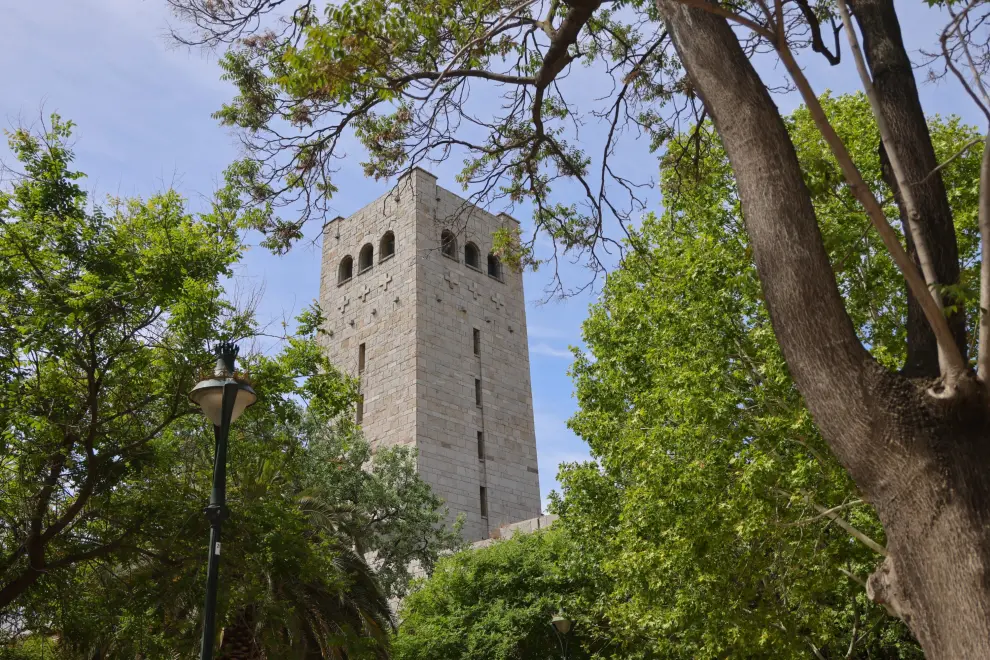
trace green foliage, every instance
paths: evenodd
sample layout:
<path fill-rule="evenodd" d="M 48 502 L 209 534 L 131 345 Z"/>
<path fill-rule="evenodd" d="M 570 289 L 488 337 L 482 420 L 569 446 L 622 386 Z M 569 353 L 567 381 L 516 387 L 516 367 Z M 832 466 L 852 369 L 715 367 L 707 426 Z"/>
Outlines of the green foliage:
<path fill-rule="evenodd" d="M 825 657 L 844 656 L 854 637 L 857 657 L 921 657 L 905 627 L 867 599 L 861 583 L 882 558 L 868 546 L 850 536 L 833 519 L 839 517 L 864 536 L 883 544 L 883 531 L 872 509 L 858 499 L 852 482 L 821 439 L 790 378 L 771 329 L 747 243 L 730 166 L 710 127 L 705 130 L 699 150 L 685 139 L 665 157 L 669 160 L 699 157 L 694 166 L 664 169 L 665 214 L 647 218 L 633 239 L 646 249 L 631 252 L 608 278 L 603 295 L 584 324 L 584 337 L 593 358 L 577 352 L 573 368 L 580 408 L 570 425 L 589 444 L 597 462 L 563 467 L 560 477 L 564 492 L 553 501 L 562 528 L 585 543 L 582 552 L 600 565 L 613 591 L 592 607 L 608 620 L 621 637 L 640 636 L 659 657 L 808 657 L 815 649 Z M 895 368 L 904 361 L 904 285 L 841 180 L 835 163 L 803 108 L 787 120 L 848 308 L 860 335 L 880 360 Z M 884 191 L 876 148 L 878 137 L 863 96 L 824 97 L 827 113 L 872 187 Z M 979 155 L 964 155 L 943 172 L 958 222 L 963 262 L 972 269 L 978 246 L 971 236 Z M 947 158 L 975 135 L 973 129 L 936 118 L 931 123 L 940 158 Z M 886 210 L 894 222 L 897 210 L 889 203 Z"/>
<path fill-rule="evenodd" d="M 443 528 L 446 512 L 441 502 L 417 476 L 413 454 L 405 448 L 384 449 L 372 456 L 368 445 L 341 413 L 352 409 L 353 383 L 341 378 L 310 343 L 298 339 L 273 358 L 254 356 L 245 361 L 260 400 L 231 429 L 227 503 L 233 515 L 224 525 L 219 622 L 229 630 L 245 628 L 270 657 L 303 658 L 315 648 L 346 650 L 349 658 L 378 657 L 387 649 L 391 620 L 387 597 L 403 595 L 408 585 L 410 560 L 431 567 L 440 553 L 461 547 L 458 533 Z M 65 658 L 89 658 L 96 649 L 113 657 L 187 657 L 198 647 L 205 564 L 202 553 L 209 529 L 200 511 L 209 494 L 213 440 L 206 424 L 195 418 L 172 428 L 157 445 L 159 461 L 146 479 L 152 492 L 141 504 L 154 516 L 158 535 L 130 561 L 89 564 L 48 582 L 34 614 L 60 635 Z M 370 567 L 363 562 L 365 552 L 374 557 Z M 301 380 L 306 364 L 314 370 Z"/>
<path fill-rule="evenodd" d="M 184 212 L 182 200 L 172 191 L 147 200 L 111 201 L 110 211 L 88 208 L 67 146 L 71 125 L 56 118 L 41 137 L 18 131 L 10 139 L 26 171 L 0 199 L 0 419 L 3 444 L 0 498 L 0 585 L 3 639 L 11 657 L 35 657 L 43 639 L 47 657 L 86 660 L 99 657 L 190 657 L 197 652 L 205 575 L 208 526 L 202 510 L 210 491 L 214 445 L 212 428 L 187 399 L 187 393 L 211 364 L 210 341 L 250 337 L 256 330 L 251 315 L 237 312 L 223 297 L 222 281 L 242 251 L 237 232 L 246 215 L 231 187 L 221 190 L 210 213 L 195 217 Z M 442 528 L 447 511 L 416 474 L 414 454 L 400 447 L 372 453 L 350 422 L 357 389 L 329 363 L 317 341 L 322 314 L 316 306 L 300 315 L 297 335 L 286 338 L 276 355 L 246 355 L 240 366 L 260 397 L 231 429 L 228 482 L 229 519 L 224 524 L 219 618 L 230 644 L 238 638 L 259 644 L 270 657 L 301 658 L 316 648 L 357 658 L 384 656 L 392 624 L 387 599 L 405 592 L 410 560 L 431 568 L 439 553 L 460 547 L 458 532 Z"/>
<path fill-rule="evenodd" d="M 492 197 L 533 204 L 537 225 L 555 236 L 560 247 L 585 249 L 599 237 L 606 205 L 627 218 L 631 212 L 616 209 L 639 204 L 616 171 L 600 173 L 630 198 L 611 205 L 591 191 L 598 188 L 592 155 L 572 129 L 585 119 L 609 117 L 639 127 L 659 146 L 671 135 L 670 126 L 648 110 L 654 102 L 670 98 L 677 88 L 661 81 L 679 70 L 660 43 L 663 37 L 652 2 L 630 0 L 606 4 L 581 20 L 571 18 L 565 5 L 526 2 L 508 5 L 490 0 L 351 0 L 317 9 L 309 3 L 261 3 L 256 11 L 248 5 L 232 5 L 219 14 L 201 3 L 177 0 L 172 5 L 197 28 L 196 38 L 228 46 L 220 60 L 224 79 L 236 86 L 237 94 L 214 115 L 223 125 L 240 128 L 248 149 L 232 173 L 245 197 L 266 211 L 254 218 L 272 250 L 285 251 L 300 237 L 306 220 L 322 220 L 337 189 L 333 183 L 336 164 L 356 137 L 366 156 L 361 164 L 367 177 L 390 177 L 420 162 L 464 156 L 458 179 L 464 186 L 482 181 Z M 584 110 L 571 105 L 553 81 L 569 69 L 608 70 L 615 88 Z M 588 196 L 579 204 L 550 199 L 556 181 L 579 178 Z M 575 43 L 549 46 L 567 22 L 580 24 Z M 283 206 L 302 215 L 284 220 L 273 212 Z M 475 89 L 486 97 L 477 106 L 471 96 Z"/>
<path fill-rule="evenodd" d="M 552 494 L 551 510 L 561 516 L 551 531 L 452 556 L 406 600 L 395 648 L 400 658 L 548 657 L 554 654 L 543 629 L 556 598 L 577 622 L 576 657 L 616 658 L 827 657 L 923 657 L 905 626 L 867 598 L 862 582 L 881 560 L 882 526 L 821 438 L 789 376 L 772 330 L 752 261 L 730 165 L 711 128 L 706 125 L 697 144 L 684 135 L 664 158 L 681 166 L 663 169 L 664 215 L 648 216 L 630 241 L 636 245 L 609 279 L 583 328 L 590 355 L 576 350 L 573 369 L 580 409 L 569 424 L 590 445 L 595 461 L 561 467 L 562 494 Z M 841 180 L 838 168 L 804 108 L 787 119 L 849 312 L 862 338 L 889 368 L 904 364 L 904 284 Z M 977 313 L 972 286 L 979 248 L 974 229 L 980 154 L 967 152 L 942 169 L 957 226 L 964 276 L 958 294 L 971 318 Z M 824 96 L 822 102 L 869 184 L 883 193 L 876 129 L 863 96 Z M 930 126 L 939 159 L 944 162 L 979 134 L 955 120 L 935 117 Z M 885 209 L 894 223 L 898 216 L 888 192 Z"/>
<path fill-rule="evenodd" d="M 220 612 L 221 626 L 249 635 L 270 657 L 303 658 L 315 648 L 346 650 L 349 658 L 378 657 L 386 651 L 392 623 L 386 599 L 406 592 L 410 560 L 431 568 L 439 553 L 460 547 L 459 535 L 442 527 L 446 512 L 441 502 L 417 476 L 412 452 L 404 448 L 384 449 L 373 456 L 348 419 L 353 403 L 354 387 L 328 364 L 312 340 L 295 339 L 275 357 L 253 356 L 244 362 L 260 398 L 231 428 L 228 485 L 229 520 L 224 524 Z M 210 488 L 213 441 L 206 424 L 195 418 L 172 428 L 158 444 L 160 462 L 147 478 L 154 492 L 141 504 L 154 515 L 159 534 L 129 562 L 90 564 L 49 583 L 36 614 L 60 634 L 66 658 L 88 658 L 97 649 L 112 656 L 184 657 L 195 652 L 198 644 L 205 565 L 202 554 L 209 527 L 200 512 Z M 365 565 L 364 553 L 374 553 L 371 566 Z"/>
<path fill-rule="evenodd" d="M 787 120 L 815 206 L 824 240 L 849 312 L 861 338 L 878 361 L 889 368 L 898 369 L 904 362 L 905 335 L 903 281 L 865 215 L 844 183 L 839 168 L 803 106 Z M 975 327 L 978 298 L 978 269 L 979 239 L 976 221 L 980 156 L 978 150 L 971 149 L 940 170 L 953 212 L 962 270 L 959 284 L 954 287 L 955 298 L 966 307 L 968 327 Z M 871 118 L 869 104 L 862 95 L 833 98 L 827 95 L 821 99 L 831 123 L 842 138 L 865 180 L 883 202 L 888 221 L 900 232 L 901 222 L 890 190 L 883 181 L 878 150 L 879 134 Z M 946 162 L 971 140 L 980 136 L 973 127 L 963 125 L 957 116 L 946 119 L 936 116 L 929 121 L 932 141 L 939 162 Z M 970 353 L 974 355 L 975 337 L 971 337 Z"/>
<path fill-rule="evenodd" d="M 401 625 L 394 644 L 394 657 L 403 660 L 453 660 L 463 658 L 484 658 L 488 660 L 559 657 L 561 644 L 550 624 L 551 617 L 561 608 L 576 622 L 568 638 L 569 658 L 578 659 L 592 657 L 588 649 L 600 648 L 609 641 L 601 629 L 601 623 L 579 613 L 572 604 L 578 602 L 578 595 L 594 586 L 595 566 L 577 562 L 571 540 L 552 528 L 544 532 L 518 535 L 482 548 L 464 551 L 440 561 L 432 577 L 420 583 L 406 599 L 400 612 Z M 622 644 L 611 650 L 618 652 Z"/>
<path fill-rule="evenodd" d="M 241 210 L 236 197 L 219 195 L 210 212 L 194 217 L 185 211 L 182 198 L 170 191 L 145 200 L 108 200 L 108 207 L 91 207 L 78 182 L 84 175 L 69 169 L 74 156 L 68 145 L 73 125 L 55 116 L 40 136 L 19 129 L 8 136 L 23 170 L 10 189 L 0 192 L 0 515 L 0 609 L 8 613 L 11 602 L 42 577 L 46 579 L 79 562 L 127 552 L 153 522 L 138 502 L 148 494 L 146 475 L 157 459 L 154 444 L 173 423 L 193 412 L 186 396 L 201 366 L 209 363 L 209 341 L 244 336 L 250 321 L 223 300 L 221 283 L 242 250 L 233 220 Z"/>

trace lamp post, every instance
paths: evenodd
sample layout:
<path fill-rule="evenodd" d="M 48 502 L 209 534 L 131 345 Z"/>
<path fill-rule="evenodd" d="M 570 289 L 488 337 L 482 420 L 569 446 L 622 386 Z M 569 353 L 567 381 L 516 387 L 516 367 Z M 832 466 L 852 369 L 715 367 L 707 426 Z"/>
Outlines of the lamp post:
<path fill-rule="evenodd" d="M 572 620 L 566 617 L 561 607 L 555 616 L 553 616 L 550 623 L 554 629 L 561 647 L 562 655 L 562 660 L 567 660 L 568 634 L 573 624 Z"/>
<path fill-rule="evenodd" d="M 234 378 L 236 357 L 239 350 L 233 343 L 224 342 L 219 344 L 216 351 L 217 359 L 214 377 L 199 382 L 189 394 L 190 400 L 199 406 L 206 417 L 213 423 L 215 439 L 215 458 L 212 488 L 209 503 L 204 512 L 211 525 L 209 550 L 207 584 L 200 659 L 212 660 L 215 640 L 215 615 L 217 595 L 221 529 L 222 521 L 229 515 L 226 508 L 226 466 L 227 444 L 230 425 L 245 409 L 256 401 L 256 395 L 250 386 Z"/>

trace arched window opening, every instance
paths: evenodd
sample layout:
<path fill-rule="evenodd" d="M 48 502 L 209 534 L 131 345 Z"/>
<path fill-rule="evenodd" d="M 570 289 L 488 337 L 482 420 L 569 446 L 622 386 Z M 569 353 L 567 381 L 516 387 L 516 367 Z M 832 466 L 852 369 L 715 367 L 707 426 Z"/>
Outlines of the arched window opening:
<path fill-rule="evenodd" d="M 465 264 L 471 267 L 480 270 L 480 252 L 477 246 L 470 242 L 465 245 Z"/>
<path fill-rule="evenodd" d="M 379 250 L 379 263 L 393 256 L 395 252 L 395 237 L 393 231 L 387 231 L 381 239 Z"/>
<path fill-rule="evenodd" d="M 452 232 L 448 230 L 444 230 L 441 235 L 441 250 L 443 255 L 456 261 L 458 261 L 458 254 L 456 238 Z"/>
<path fill-rule="evenodd" d="M 496 279 L 501 280 L 502 278 L 501 264 L 499 258 L 491 252 L 488 256 L 488 275 Z"/>
<path fill-rule="evenodd" d="M 365 272 L 373 266 L 373 245 L 369 243 L 363 246 L 359 254 L 359 274 Z"/>
<path fill-rule="evenodd" d="M 353 275 L 353 261 L 352 257 L 348 255 L 341 260 L 338 271 L 338 284 L 341 284 L 351 279 Z"/>

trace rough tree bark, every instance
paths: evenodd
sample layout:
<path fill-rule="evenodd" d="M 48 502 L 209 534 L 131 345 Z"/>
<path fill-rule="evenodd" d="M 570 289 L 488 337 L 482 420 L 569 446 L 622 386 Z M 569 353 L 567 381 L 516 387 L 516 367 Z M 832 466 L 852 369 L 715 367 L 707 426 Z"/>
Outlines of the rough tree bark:
<path fill-rule="evenodd" d="M 929 380 L 915 380 L 882 369 L 863 347 L 844 308 L 794 149 L 775 104 L 724 18 L 674 0 L 655 0 L 682 62 L 716 126 L 735 173 L 751 246 L 775 332 L 795 381 L 826 440 L 881 517 L 887 536 L 888 559 L 870 580 L 870 595 L 901 615 L 931 659 L 990 658 L 990 457 L 988 399 L 985 387 L 970 376 L 965 378 L 951 398 L 935 398 L 928 393 Z M 905 148 L 900 159 L 912 162 L 912 171 L 924 170 L 923 157 Z M 875 69 L 882 62 L 879 33 L 874 30 L 870 47 Z M 922 139 L 906 120 L 897 129 L 903 141 Z M 885 103 L 897 104 L 898 93 L 888 92 Z M 939 206 L 933 192 L 932 208 Z"/>
<path fill-rule="evenodd" d="M 912 65 L 904 46 L 899 23 L 892 0 L 858 0 L 853 5 L 854 16 L 862 33 L 864 50 L 883 115 L 894 137 L 892 147 L 901 156 L 908 180 L 913 182 L 912 193 L 920 215 L 917 221 L 933 259 L 939 282 L 943 284 L 957 284 L 960 276 L 959 257 L 952 216 L 941 174 L 931 174 L 938 165 L 924 112 L 919 98 Z M 907 350 L 908 354 L 903 373 L 910 376 L 935 377 L 939 375 L 937 352 L 934 335 L 912 295 L 908 292 Z M 965 314 L 961 305 L 948 318 L 956 341 L 965 357 L 966 346 Z M 907 218 L 903 205 L 899 204 L 903 226 L 907 236 Z M 897 189 L 892 176 L 885 171 L 885 178 L 896 194 Z M 946 295 L 945 302 L 947 307 L 957 301 Z M 908 242 L 914 258 L 913 241 Z M 886 149 L 882 148 L 882 156 L 886 156 Z"/>
<path fill-rule="evenodd" d="M 255 632 L 256 622 L 254 608 L 250 607 L 244 607 L 236 614 L 233 621 L 222 630 L 220 647 L 216 654 L 217 660 L 262 660 L 263 655 L 257 641 Z"/>
<path fill-rule="evenodd" d="M 906 357 L 901 373 L 909 377 L 938 377 L 939 370 L 937 340 L 915 296 L 910 293 L 909 287 L 905 285 L 907 309 L 905 322 L 906 344 Z M 891 169 L 882 140 L 878 148 L 883 179 L 894 194 L 900 215 L 907 251 L 915 265 L 920 268 L 920 261 L 908 227 L 907 212 L 900 197 L 897 183 Z"/>

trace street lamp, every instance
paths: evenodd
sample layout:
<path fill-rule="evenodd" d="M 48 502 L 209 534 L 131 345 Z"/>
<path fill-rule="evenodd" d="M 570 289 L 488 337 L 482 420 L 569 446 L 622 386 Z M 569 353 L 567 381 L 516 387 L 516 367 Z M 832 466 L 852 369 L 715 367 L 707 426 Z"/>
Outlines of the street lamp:
<path fill-rule="evenodd" d="M 199 382 L 189 394 L 190 400 L 199 406 L 204 414 L 214 424 L 215 446 L 215 458 L 212 488 L 209 503 L 204 512 L 211 525 L 209 551 L 207 584 L 200 660 L 212 660 L 215 637 L 215 614 L 217 594 L 221 530 L 222 521 L 229 515 L 226 508 L 226 465 L 227 443 L 230 425 L 248 407 L 258 398 L 250 386 L 234 378 L 236 357 L 239 350 L 233 343 L 225 342 L 219 344 L 216 350 L 217 360 L 214 377 Z"/>
<path fill-rule="evenodd" d="M 561 647 L 562 655 L 562 660 L 567 660 L 568 634 L 573 624 L 572 620 L 566 617 L 561 607 L 557 614 L 552 617 L 551 622 Z"/>

